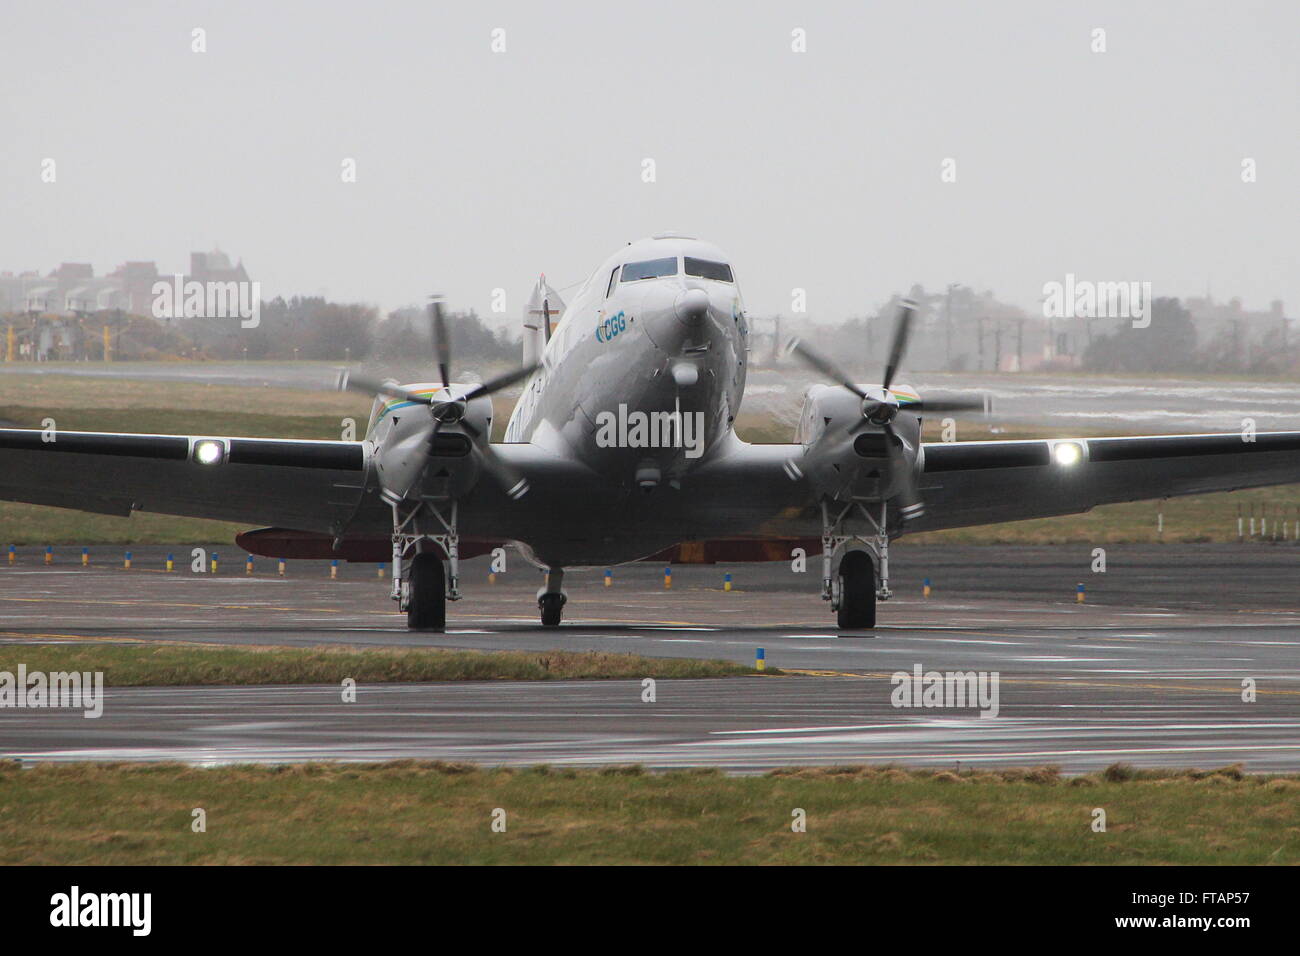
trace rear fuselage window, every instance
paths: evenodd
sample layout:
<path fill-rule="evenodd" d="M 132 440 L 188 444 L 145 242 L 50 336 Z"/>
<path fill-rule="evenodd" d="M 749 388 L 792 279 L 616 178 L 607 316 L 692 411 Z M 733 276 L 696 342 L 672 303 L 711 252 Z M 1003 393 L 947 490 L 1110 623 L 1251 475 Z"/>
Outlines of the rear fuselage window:
<path fill-rule="evenodd" d="M 676 257 L 672 257 L 625 264 L 622 269 L 621 281 L 625 282 L 673 275 L 677 275 L 677 261 Z"/>
<path fill-rule="evenodd" d="M 727 282 L 733 281 L 730 264 L 686 257 L 684 263 L 686 275 Z"/>

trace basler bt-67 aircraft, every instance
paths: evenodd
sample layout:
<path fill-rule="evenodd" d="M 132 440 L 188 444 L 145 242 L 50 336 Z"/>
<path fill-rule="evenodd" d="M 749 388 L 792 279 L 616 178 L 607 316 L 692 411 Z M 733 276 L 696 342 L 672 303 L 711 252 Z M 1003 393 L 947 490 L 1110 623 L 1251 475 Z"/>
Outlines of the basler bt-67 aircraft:
<path fill-rule="evenodd" d="M 431 309 L 438 379 L 406 386 L 347 374 L 342 384 L 377 396 L 366 437 L 359 442 L 14 430 L 0 430 L 0 498 L 119 515 L 137 510 L 267 525 L 237 539 L 252 554 L 392 562 L 392 594 L 414 630 L 442 630 L 448 601 L 459 599 L 459 562 L 511 542 L 546 575 L 537 599 L 542 625 L 559 625 L 565 604 L 563 569 L 649 559 L 684 562 L 789 560 L 795 547 L 821 556 L 821 591 L 843 629 L 873 628 L 878 601 L 890 597 L 889 545 L 900 533 L 1083 512 L 1099 504 L 1300 481 L 1300 432 L 935 443 L 920 442 L 922 415 L 981 408 L 982 399 L 928 400 L 894 381 L 910 333 L 912 310 L 906 303 L 899 315 L 881 384 L 851 382 L 834 364 L 797 342 L 791 351 L 833 383 L 808 388 L 792 444 L 749 444 L 732 429 L 745 387 L 749 331 L 735 272 L 719 248 L 695 239 L 668 233 L 630 244 L 608 258 L 584 284 L 553 327 L 548 301 L 525 338 L 525 365 L 483 384 L 455 384 L 440 306 Z M 501 444 L 490 442 L 494 392 L 526 380 Z"/>

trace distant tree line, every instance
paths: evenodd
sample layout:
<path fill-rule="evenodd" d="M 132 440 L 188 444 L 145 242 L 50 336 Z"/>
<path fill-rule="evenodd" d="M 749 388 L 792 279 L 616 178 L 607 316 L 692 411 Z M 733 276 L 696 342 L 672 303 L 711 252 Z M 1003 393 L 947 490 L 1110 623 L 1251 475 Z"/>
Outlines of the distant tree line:
<path fill-rule="evenodd" d="M 198 355 L 214 359 L 291 359 L 343 361 L 412 359 L 433 354 L 426 310 L 413 307 L 395 310 L 382 317 L 376 307 L 355 303 L 335 303 L 320 297 L 279 297 L 262 303 L 258 326 L 244 329 L 237 318 L 181 320 L 175 327 Z M 475 311 L 447 313 L 447 325 L 454 355 L 484 361 L 517 359 L 520 351 L 519 340 L 487 327 Z"/>
<path fill-rule="evenodd" d="M 1132 319 L 1120 320 L 1111 332 L 1093 336 L 1084 353 L 1082 364 L 1089 372 L 1251 374 L 1278 376 L 1294 375 L 1300 372 L 1300 356 L 1287 335 L 1285 323 L 1260 330 L 1252 337 L 1247 322 L 1241 321 L 1222 326 L 1201 345 L 1193 317 L 1177 298 L 1156 298 L 1152 305 L 1150 327 L 1134 328 Z"/>

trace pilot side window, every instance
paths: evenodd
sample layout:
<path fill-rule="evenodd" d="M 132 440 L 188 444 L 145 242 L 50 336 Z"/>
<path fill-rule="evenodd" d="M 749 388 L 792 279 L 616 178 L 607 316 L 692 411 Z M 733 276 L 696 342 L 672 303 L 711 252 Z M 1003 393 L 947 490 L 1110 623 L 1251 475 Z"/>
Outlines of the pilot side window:
<path fill-rule="evenodd" d="M 684 261 L 686 275 L 727 282 L 733 282 L 732 272 L 729 264 L 688 257 Z"/>
<path fill-rule="evenodd" d="M 618 266 L 612 270 L 607 290 L 607 298 L 611 297 L 615 288 L 619 271 Z"/>
<path fill-rule="evenodd" d="M 624 264 L 622 268 L 621 281 L 626 282 L 675 275 L 677 274 L 677 257 L 671 257 Z"/>

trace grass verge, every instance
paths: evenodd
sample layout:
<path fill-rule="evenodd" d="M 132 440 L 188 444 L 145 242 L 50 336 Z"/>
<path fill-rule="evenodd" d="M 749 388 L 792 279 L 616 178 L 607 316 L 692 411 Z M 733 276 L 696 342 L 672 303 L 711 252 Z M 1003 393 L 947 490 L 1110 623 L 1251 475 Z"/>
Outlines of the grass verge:
<path fill-rule="evenodd" d="M 27 644 L 0 646 L 0 670 L 15 673 L 20 662 L 30 671 L 103 672 L 106 686 L 187 686 L 309 684 L 336 684 L 349 677 L 360 683 L 514 680 L 714 678 L 755 674 L 754 668 L 721 660 L 658 658 L 616 653 L 549 651 L 464 651 L 422 648 L 404 649 L 303 648 L 206 646 L 183 644 Z"/>
<path fill-rule="evenodd" d="M 486 770 L 464 765 L 403 762 L 374 765 L 307 764 L 272 767 L 197 768 L 179 765 L 73 764 L 0 769 L 0 864 L 690 864 L 937 864 L 1292 864 L 1300 862 L 1300 778 L 1244 776 L 1236 767 L 1213 772 L 1150 773 L 1120 767 L 1085 777 L 1062 779 L 1053 769 L 959 774 L 856 767 L 783 771 L 759 777 L 730 777 L 709 769 L 649 774 L 639 768 Z M 193 808 L 206 811 L 207 833 L 192 833 Z M 1107 832 L 1092 831 L 1093 809 L 1106 809 Z M 495 809 L 505 810 L 506 832 L 493 832 L 490 825 Z M 806 833 L 791 832 L 794 810 L 806 811 Z"/>

